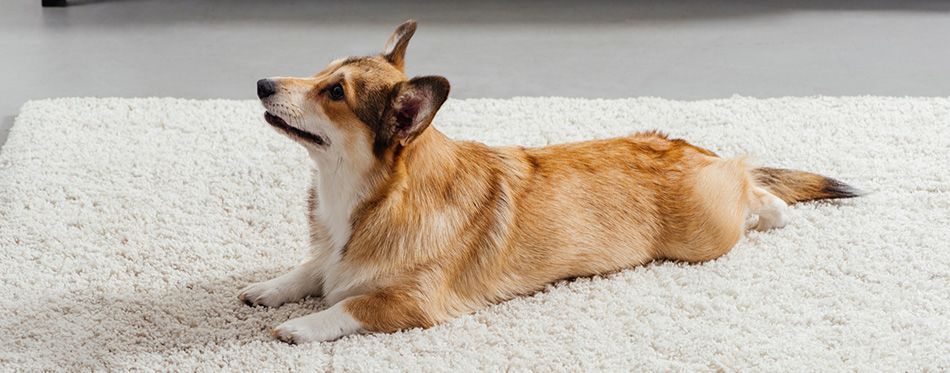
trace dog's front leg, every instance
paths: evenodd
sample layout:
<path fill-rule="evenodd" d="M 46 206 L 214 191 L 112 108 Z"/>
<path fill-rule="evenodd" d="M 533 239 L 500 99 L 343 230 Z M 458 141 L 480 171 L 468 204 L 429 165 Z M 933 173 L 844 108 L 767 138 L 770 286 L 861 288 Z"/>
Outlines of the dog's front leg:
<path fill-rule="evenodd" d="M 328 341 L 359 332 L 390 332 L 417 327 L 427 328 L 435 324 L 423 307 L 424 302 L 417 300 L 407 292 L 389 288 L 379 290 L 372 293 L 347 298 L 325 310 L 291 320 L 276 327 L 272 332 L 274 337 L 288 343 L 298 344 L 319 341 Z"/>
<path fill-rule="evenodd" d="M 286 303 L 296 301 L 311 295 L 322 295 L 323 279 L 319 264 L 316 259 L 311 259 L 294 268 L 289 272 L 270 280 L 252 284 L 241 290 L 238 298 L 246 304 L 251 305 L 262 305 L 270 307 L 276 307 Z"/>

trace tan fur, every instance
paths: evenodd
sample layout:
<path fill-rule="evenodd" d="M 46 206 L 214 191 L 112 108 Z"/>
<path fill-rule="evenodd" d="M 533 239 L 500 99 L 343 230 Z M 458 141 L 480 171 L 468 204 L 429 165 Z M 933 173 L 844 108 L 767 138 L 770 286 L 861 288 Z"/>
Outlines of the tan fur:
<path fill-rule="evenodd" d="M 390 281 L 381 292 L 389 292 L 394 285 L 417 297 L 399 299 L 425 307 L 427 317 L 441 321 L 520 294 L 532 293 L 557 280 L 611 272 L 663 258 L 694 262 L 714 259 L 726 253 L 740 237 L 749 207 L 749 177 L 744 163 L 711 157 L 685 143 L 674 142 L 654 133 L 535 149 L 494 149 L 470 143 L 455 143 L 430 128 L 424 140 L 405 150 L 402 170 L 423 169 L 430 171 L 415 175 L 395 173 L 389 186 L 370 199 L 354 224 L 354 233 L 346 252 L 346 263 L 376 268 Z M 436 152 L 453 156 L 428 156 Z M 366 318 L 368 325 L 381 321 Z"/>
<path fill-rule="evenodd" d="M 365 330 L 386 332 L 415 327 L 428 327 L 503 300 L 543 289 L 548 284 L 562 279 L 608 273 L 660 259 L 699 262 L 717 258 L 728 252 L 741 237 L 747 216 L 766 207 L 773 192 L 788 202 L 828 196 L 801 190 L 801 183 L 765 182 L 761 169 L 752 169 L 741 159 L 722 159 L 709 151 L 655 132 L 644 132 L 625 137 L 533 148 L 513 147 L 492 148 L 478 143 L 452 140 L 427 124 L 407 142 L 379 143 L 388 129 L 364 119 L 385 113 L 393 94 L 382 94 L 406 83 L 400 55 L 395 66 L 381 56 L 337 61 L 313 78 L 281 80 L 282 84 L 305 85 L 309 99 L 347 139 L 347 154 L 375 155 L 373 163 L 360 177 L 367 192 L 350 216 L 351 235 L 344 246 L 335 250 L 327 241 L 328 229 L 316 215 L 310 217 L 311 235 L 318 260 L 329 260 L 332 249 L 340 252 L 333 274 L 345 279 L 352 289 L 335 297 Z M 322 89 L 340 80 L 363 91 L 340 102 L 329 101 Z M 321 202 L 315 187 L 310 196 L 310 210 L 313 215 Z"/>

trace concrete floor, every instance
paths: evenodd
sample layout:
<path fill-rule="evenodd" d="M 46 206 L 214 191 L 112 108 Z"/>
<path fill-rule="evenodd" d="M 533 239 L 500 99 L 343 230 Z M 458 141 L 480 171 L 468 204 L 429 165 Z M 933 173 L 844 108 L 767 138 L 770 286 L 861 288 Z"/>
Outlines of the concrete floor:
<path fill-rule="evenodd" d="M 194 98 L 254 98 L 256 79 L 267 76 L 312 74 L 336 56 L 377 53 L 393 28 L 408 17 L 419 20 L 419 28 L 408 52 L 408 74 L 442 74 L 453 82 L 453 97 L 569 96 L 584 97 L 656 96 L 679 99 L 717 98 L 737 94 L 760 97 L 799 95 L 887 95 L 950 96 L 950 1 L 675 1 L 663 2 L 631 1 L 472 1 L 457 3 L 446 1 L 247 1 L 71 0 L 71 7 L 42 9 L 38 0 L 0 0 L 0 47 L 6 52 L 0 62 L 0 116 L 0 146 L 19 108 L 26 100 L 61 96 L 168 96 Z"/>

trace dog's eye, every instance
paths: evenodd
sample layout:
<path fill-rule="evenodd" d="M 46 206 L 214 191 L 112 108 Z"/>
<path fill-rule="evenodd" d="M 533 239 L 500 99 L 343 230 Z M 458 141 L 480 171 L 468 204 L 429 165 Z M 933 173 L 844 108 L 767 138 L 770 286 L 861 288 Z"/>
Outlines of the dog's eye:
<path fill-rule="evenodd" d="M 334 84 L 329 90 L 329 94 L 331 99 L 335 101 L 336 101 L 340 100 L 344 98 L 344 90 L 341 84 Z"/>

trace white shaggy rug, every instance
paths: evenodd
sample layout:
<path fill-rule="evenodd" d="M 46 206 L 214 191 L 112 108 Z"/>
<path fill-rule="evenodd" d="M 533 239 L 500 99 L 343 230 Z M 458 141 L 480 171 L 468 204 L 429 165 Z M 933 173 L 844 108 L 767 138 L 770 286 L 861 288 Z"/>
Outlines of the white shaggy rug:
<path fill-rule="evenodd" d="M 354 335 L 334 342 L 292 346 L 271 340 L 267 330 L 281 322 L 325 307 L 318 298 L 274 309 L 247 307 L 236 299 L 239 288 L 285 271 L 305 255 L 305 195 L 308 161 L 303 150 L 269 128 L 261 119 L 262 109 L 253 101 L 154 99 L 58 99 L 29 102 L 21 110 L 0 159 L 0 370 L 293 370 L 428 371 L 521 370 L 726 370 L 807 371 L 826 370 L 945 371 L 950 369 L 950 98 L 825 97 L 768 99 L 734 98 L 687 103 L 659 99 L 593 100 L 546 98 L 450 100 L 437 117 L 437 126 L 451 136 L 501 144 L 539 145 L 623 134 L 642 129 L 662 129 L 724 155 L 752 154 L 759 164 L 816 171 L 842 179 L 871 194 L 845 202 L 804 204 L 791 209 L 791 225 L 779 231 L 752 233 L 724 258 L 698 266 L 661 262 L 607 276 L 557 284 L 540 293 L 501 304 L 433 328 L 386 335 Z"/>

